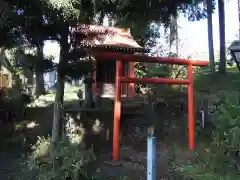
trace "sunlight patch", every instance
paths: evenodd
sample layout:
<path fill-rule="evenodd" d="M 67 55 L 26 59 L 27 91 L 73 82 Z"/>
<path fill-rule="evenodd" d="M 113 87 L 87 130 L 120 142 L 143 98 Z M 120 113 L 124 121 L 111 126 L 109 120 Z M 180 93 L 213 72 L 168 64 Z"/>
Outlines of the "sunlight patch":
<path fill-rule="evenodd" d="M 92 129 L 92 131 L 96 134 L 97 134 L 102 130 L 103 126 L 102 126 L 100 121 L 98 120 L 100 119 L 96 119 L 93 124 Z"/>
<path fill-rule="evenodd" d="M 83 128 L 82 124 L 77 124 L 73 118 L 69 116 L 69 119 L 67 120 L 66 127 L 66 133 L 67 137 L 69 137 L 70 142 L 74 144 L 79 144 L 83 141 L 83 137 L 85 133 L 85 129 Z"/>
<path fill-rule="evenodd" d="M 40 125 L 33 121 L 28 123 L 27 122 L 26 127 L 27 129 L 31 129 L 39 126 Z"/>
<path fill-rule="evenodd" d="M 24 122 L 16 123 L 15 125 L 15 129 L 16 131 L 20 131 L 26 129 L 31 129 L 35 128 L 39 126 L 39 124 L 38 124 L 34 121 L 22 121 Z"/>

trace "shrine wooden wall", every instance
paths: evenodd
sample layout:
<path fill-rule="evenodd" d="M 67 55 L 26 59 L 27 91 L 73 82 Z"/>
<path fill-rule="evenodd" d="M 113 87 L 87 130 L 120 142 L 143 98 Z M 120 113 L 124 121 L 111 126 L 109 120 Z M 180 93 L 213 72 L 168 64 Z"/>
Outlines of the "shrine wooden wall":
<path fill-rule="evenodd" d="M 115 97 L 115 79 L 116 65 L 116 61 L 97 61 L 96 64 L 96 93 L 101 95 L 103 97 L 108 97 L 112 98 Z M 122 90 L 121 88 L 122 94 L 122 96 L 127 96 L 128 90 L 128 84 L 122 84 Z M 123 76 L 129 75 L 129 67 L 128 63 L 125 63 L 123 66 Z"/>

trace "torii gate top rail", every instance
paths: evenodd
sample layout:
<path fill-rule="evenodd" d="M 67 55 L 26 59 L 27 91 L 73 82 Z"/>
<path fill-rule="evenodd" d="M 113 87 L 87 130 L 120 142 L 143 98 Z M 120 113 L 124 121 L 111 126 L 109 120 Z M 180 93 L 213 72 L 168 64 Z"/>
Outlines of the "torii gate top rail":
<path fill-rule="evenodd" d="M 113 160 L 119 160 L 119 141 L 120 129 L 121 107 L 121 83 L 140 83 L 145 84 L 149 83 L 150 84 L 154 83 L 154 84 L 158 83 L 173 84 L 183 84 L 188 85 L 188 123 L 189 143 L 189 147 L 192 151 L 195 147 L 195 131 L 194 108 L 194 101 L 193 78 L 193 66 L 207 66 L 209 62 L 205 61 L 183 59 L 171 58 L 151 57 L 140 55 L 127 54 L 107 52 L 91 52 L 91 54 L 97 58 L 101 58 L 103 60 L 116 60 L 116 73 L 115 90 L 114 117 L 114 123 L 113 146 Z M 187 71 L 188 75 L 187 80 L 176 79 L 160 78 L 139 78 L 131 77 L 125 76 L 127 77 L 122 77 L 122 67 L 124 61 L 136 62 L 157 63 L 164 64 L 168 64 L 187 65 Z"/>
<path fill-rule="evenodd" d="M 166 64 L 186 65 L 201 66 L 206 66 L 208 65 L 208 61 L 195 60 L 185 59 L 176 58 L 162 57 L 151 57 L 138 54 L 133 54 L 135 55 L 129 54 L 118 53 L 110 52 L 93 52 L 91 54 L 97 57 L 101 57 L 102 59 L 100 60 L 111 60 L 115 59 L 124 61 L 139 62 L 153 63 Z"/>

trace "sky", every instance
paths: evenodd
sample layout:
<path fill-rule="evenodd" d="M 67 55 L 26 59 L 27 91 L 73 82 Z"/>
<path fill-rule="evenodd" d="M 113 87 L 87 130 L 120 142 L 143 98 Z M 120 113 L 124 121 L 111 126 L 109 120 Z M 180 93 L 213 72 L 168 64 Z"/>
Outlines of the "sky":
<path fill-rule="evenodd" d="M 180 50 L 179 48 L 180 55 L 187 56 L 191 56 L 195 59 L 204 60 L 208 60 L 208 44 L 207 23 L 207 19 L 202 20 L 195 22 L 189 22 L 185 16 L 180 15 L 178 20 L 179 28 L 179 37 L 180 41 L 179 44 Z M 237 0 L 227 0 L 225 6 L 225 23 L 226 41 L 227 45 L 234 40 L 239 39 L 238 34 L 239 26 L 238 17 Z M 219 53 L 219 39 L 218 16 L 218 12 L 216 11 L 213 15 L 213 27 L 214 43 L 215 57 L 217 57 Z M 47 42 L 44 47 L 44 55 L 54 55 L 58 60 L 59 54 L 59 46 L 57 43 Z"/>
<path fill-rule="evenodd" d="M 180 50 L 180 54 L 184 54 L 184 56 L 192 55 L 196 58 L 204 60 L 209 57 L 208 56 L 208 42 L 207 23 L 207 19 L 201 20 L 197 22 L 189 22 L 185 17 L 181 16 L 180 17 L 178 21 L 180 27 L 179 29 L 179 33 L 180 41 L 179 46 L 183 45 L 182 46 Z M 227 0 L 225 6 L 225 24 L 226 40 L 226 44 L 229 44 L 233 40 L 239 39 L 238 34 L 239 27 L 238 16 L 237 0 Z M 215 55 L 217 58 L 217 54 L 219 54 L 219 33 L 218 16 L 218 12 L 216 11 L 213 15 L 213 31 L 214 41 Z"/>

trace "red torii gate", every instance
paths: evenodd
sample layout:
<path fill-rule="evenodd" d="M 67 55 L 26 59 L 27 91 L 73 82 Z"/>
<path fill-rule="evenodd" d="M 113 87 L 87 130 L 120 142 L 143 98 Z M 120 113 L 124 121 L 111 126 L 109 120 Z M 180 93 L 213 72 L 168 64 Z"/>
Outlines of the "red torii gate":
<path fill-rule="evenodd" d="M 97 52 L 92 54 L 96 57 L 100 57 L 105 60 L 111 60 L 116 59 L 116 77 L 115 86 L 116 90 L 114 108 L 114 122 L 113 145 L 113 160 L 119 160 L 119 144 L 120 128 L 121 106 L 121 83 L 128 83 L 151 84 L 158 84 L 162 83 L 169 84 L 188 85 L 188 118 L 189 140 L 189 148 L 194 151 L 195 145 L 195 131 L 194 108 L 194 100 L 193 77 L 193 66 L 208 66 L 208 61 L 193 60 L 185 59 L 171 58 L 151 57 L 140 55 L 123 54 L 121 53 Z M 162 64 L 170 64 L 183 65 L 187 65 L 187 70 L 188 78 L 185 80 L 178 79 L 160 78 L 136 78 L 130 74 L 130 77 L 122 77 L 121 75 L 123 63 L 124 61 L 137 62 L 157 63 Z"/>

